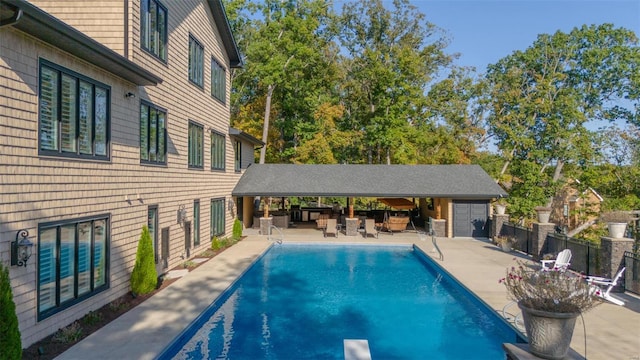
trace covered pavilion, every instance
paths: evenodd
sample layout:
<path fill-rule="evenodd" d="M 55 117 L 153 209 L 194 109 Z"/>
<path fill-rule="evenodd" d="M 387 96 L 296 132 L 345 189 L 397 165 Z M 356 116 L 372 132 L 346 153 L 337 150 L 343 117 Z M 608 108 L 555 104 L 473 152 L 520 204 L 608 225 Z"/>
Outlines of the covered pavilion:
<path fill-rule="evenodd" d="M 488 223 L 491 200 L 508 195 L 479 165 L 345 165 L 252 164 L 243 174 L 232 192 L 237 204 L 237 213 L 246 228 L 252 226 L 254 217 L 254 198 L 259 197 L 264 198 L 301 197 L 359 197 L 382 198 L 389 202 L 393 199 L 417 199 L 420 216 L 425 219 L 432 218 L 436 224 L 437 235 L 449 237 L 487 237 L 489 233 Z"/>

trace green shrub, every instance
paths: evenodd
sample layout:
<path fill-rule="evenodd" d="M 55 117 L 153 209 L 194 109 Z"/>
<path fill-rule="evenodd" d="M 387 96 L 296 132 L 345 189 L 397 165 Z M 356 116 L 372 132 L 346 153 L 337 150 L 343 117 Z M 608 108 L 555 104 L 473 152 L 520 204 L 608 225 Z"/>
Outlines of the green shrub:
<path fill-rule="evenodd" d="M 148 228 L 145 224 L 142 229 L 142 233 L 138 245 L 137 249 L 135 266 L 131 275 L 131 288 L 133 293 L 142 295 L 149 293 L 155 289 L 157 284 L 157 272 L 155 266 L 152 242 Z"/>
<path fill-rule="evenodd" d="M 87 325 L 94 325 L 99 323 L 103 320 L 103 316 L 102 313 L 95 311 L 90 311 L 89 313 L 82 318 L 82 322 Z"/>
<path fill-rule="evenodd" d="M 233 227 L 232 233 L 233 235 L 233 239 L 237 241 L 238 240 L 242 237 L 242 232 L 243 230 L 241 221 L 237 218 L 236 218 L 234 222 Z"/>
<path fill-rule="evenodd" d="M 54 335 L 52 339 L 53 341 L 66 344 L 70 343 L 74 343 L 80 339 L 82 335 L 82 329 L 79 323 L 77 321 L 64 328 L 58 330 Z"/>
<path fill-rule="evenodd" d="M 19 329 L 18 320 L 13 299 L 8 270 L 0 262 L 0 350 L 0 359 L 21 359 L 22 353 L 21 335 Z"/>
<path fill-rule="evenodd" d="M 223 246 L 223 244 L 221 242 L 221 238 L 220 240 L 217 236 L 213 236 L 211 246 L 212 250 L 220 250 Z"/>

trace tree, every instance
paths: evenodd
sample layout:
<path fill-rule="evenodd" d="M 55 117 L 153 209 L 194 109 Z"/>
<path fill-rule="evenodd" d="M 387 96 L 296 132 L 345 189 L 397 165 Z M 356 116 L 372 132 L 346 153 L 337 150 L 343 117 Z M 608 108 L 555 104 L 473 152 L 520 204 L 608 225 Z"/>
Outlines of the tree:
<path fill-rule="evenodd" d="M 606 24 L 575 28 L 568 34 L 558 31 L 553 35 L 541 34 L 530 47 L 523 51 L 517 51 L 488 67 L 487 77 L 490 87 L 488 124 L 507 162 L 502 172 L 509 166 L 514 179 L 511 197 L 515 195 L 523 197 L 517 201 L 523 204 L 516 215 L 529 217 L 533 212 L 533 206 L 547 203 L 560 183 L 566 163 L 587 163 L 595 157 L 592 145 L 594 135 L 584 124 L 593 120 L 622 120 L 633 123 L 639 120 L 640 50 L 636 36 L 632 31 Z M 627 102 L 628 106 L 621 106 L 620 101 Z"/>
<path fill-rule="evenodd" d="M 154 290 L 157 285 L 157 272 L 155 266 L 153 247 L 152 240 L 148 228 L 145 224 L 142 229 L 141 237 L 138 243 L 135 265 L 131 275 L 131 288 L 133 293 L 141 295 L 146 294 Z"/>
<path fill-rule="evenodd" d="M 0 350 L 0 360 L 13 360 L 22 358 L 22 350 L 21 337 L 15 305 L 12 292 L 8 270 L 0 262 Z"/>
<path fill-rule="evenodd" d="M 329 87 L 335 84 L 330 80 L 337 67 L 332 62 L 338 49 L 332 48 L 329 19 L 332 15 L 332 6 L 326 2 L 318 0 L 288 1 L 269 0 L 249 3 L 245 7 L 252 20 L 243 22 L 244 28 L 240 29 L 246 67 L 234 77 L 236 92 L 233 105 L 232 124 L 255 135 L 257 122 L 260 118 L 262 139 L 267 145 L 261 149 L 260 162 L 285 162 L 296 157 L 297 148 L 305 141 L 313 138 L 312 134 L 320 130 L 314 120 L 314 114 L 319 106 L 333 101 Z M 237 14 L 240 1 L 235 1 L 233 8 Z"/>
<path fill-rule="evenodd" d="M 437 35 L 438 28 L 425 20 L 425 16 L 405 0 L 394 0 L 392 9 L 386 9 L 381 0 L 366 0 L 344 4 L 340 20 L 340 44 L 344 51 L 343 66 L 345 74 L 340 93 L 345 105 L 345 118 L 341 125 L 343 129 L 358 133 L 355 153 L 367 153 L 367 163 L 411 163 L 416 161 L 417 149 L 415 140 L 423 136 L 414 126 L 424 120 L 425 106 L 425 94 L 429 84 L 438 70 L 451 62 L 451 57 L 445 54 L 446 41 Z M 362 162 L 358 157 L 350 162 Z"/>

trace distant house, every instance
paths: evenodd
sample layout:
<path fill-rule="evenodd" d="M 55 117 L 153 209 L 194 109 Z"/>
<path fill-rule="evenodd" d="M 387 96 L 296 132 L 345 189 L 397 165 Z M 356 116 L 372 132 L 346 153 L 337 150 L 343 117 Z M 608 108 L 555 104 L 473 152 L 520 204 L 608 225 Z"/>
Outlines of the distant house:
<path fill-rule="evenodd" d="M 143 225 L 150 226 L 158 272 L 162 273 L 210 246 L 210 237 L 230 235 L 237 208 L 230 192 L 254 158 L 253 149 L 262 142 L 230 126 L 230 70 L 242 64 L 220 0 L 148 0 L 106 1 L 0 0 L 0 199 L 0 261 L 10 267 L 11 243 L 26 229 L 34 246 L 26 266 L 11 266 L 10 273 L 24 348 L 128 292 L 138 241 Z"/>
<path fill-rule="evenodd" d="M 596 220 L 599 216 L 601 203 L 603 199 L 595 190 L 590 187 L 585 190 L 578 190 L 579 180 L 575 179 L 566 184 L 555 196 L 552 203 L 552 212 L 550 221 L 570 231 L 590 221 Z"/>

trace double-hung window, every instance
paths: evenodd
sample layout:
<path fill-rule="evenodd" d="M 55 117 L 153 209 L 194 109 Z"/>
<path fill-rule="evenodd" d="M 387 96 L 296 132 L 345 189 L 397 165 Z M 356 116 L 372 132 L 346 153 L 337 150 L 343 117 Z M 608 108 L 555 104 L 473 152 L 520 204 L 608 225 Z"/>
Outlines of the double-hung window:
<path fill-rule="evenodd" d="M 166 155 L 167 151 L 166 142 L 166 111 L 145 102 L 141 102 L 140 107 L 140 156 L 141 162 L 155 164 L 166 164 Z"/>
<path fill-rule="evenodd" d="M 203 126 L 196 123 L 189 121 L 188 146 L 188 164 L 190 168 L 203 168 L 204 146 L 204 137 Z"/>
<path fill-rule="evenodd" d="M 38 273 L 37 304 L 39 321 L 46 318 L 107 288 L 108 288 L 109 258 L 109 215 L 101 215 L 95 217 L 91 217 L 61 222 L 40 224 L 38 230 L 38 244 L 37 251 L 38 255 L 37 268 Z"/>
<path fill-rule="evenodd" d="M 141 0 L 141 47 L 159 59 L 165 62 L 167 61 L 167 10 L 158 0 Z"/>
<path fill-rule="evenodd" d="M 224 212 L 225 198 L 221 198 L 219 199 L 212 199 L 210 209 L 210 237 L 223 235 L 225 232 L 225 210 Z"/>
<path fill-rule="evenodd" d="M 225 170 L 225 136 L 219 133 L 211 131 L 211 170 Z"/>
<path fill-rule="evenodd" d="M 189 38 L 189 80 L 200 87 L 204 87 L 204 81 L 203 77 L 204 71 L 204 47 L 194 37 L 190 35 Z"/>
<path fill-rule="evenodd" d="M 211 95 L 215 98 L 219 100 L 223 103 L 227 102 L 226 101 L 226 73 L 225 69 L 219 62 L 212 58 L 211 61 Z"/>
<path fill-rule="evenodd" d="M 147 223 L 150 236 L 152 241 L 152 245 L 154 253 L 154 260 L 157 265 L 159 261 L 158 250 L 158 205 L 153 205 L 148 207 L 148 223 Z"/>
<path fill-rule="evenodd" d="M 193 243 L 196 247 L 200 245 L 200 201 L 198 200 L 194 200 L 193 209 Z"/>
<path fill-rule="evenodd" d="M 242 152 L 242 143 L 236 139 L 235 144 L 235 151 L 234 168 L 236 172 L 241 171 L 242 163 L 242 156 L 241 158 Z"/>
<path fill-rule="evenodd" d="M 39 153 L 43 155 L 63 156 L 104 160 L 109 160 L 110 104 L 110 87 L 44 60 L 40 60 L 39 92 Z"/>

